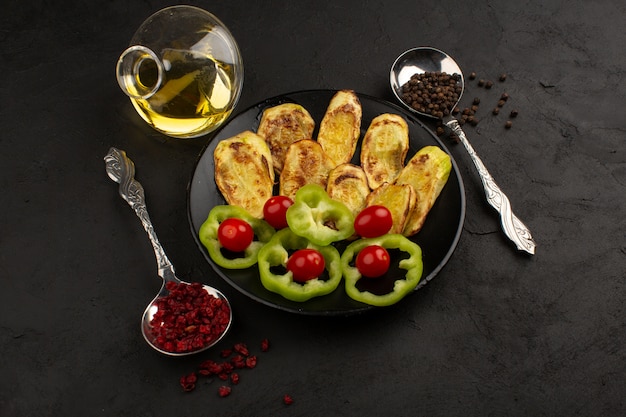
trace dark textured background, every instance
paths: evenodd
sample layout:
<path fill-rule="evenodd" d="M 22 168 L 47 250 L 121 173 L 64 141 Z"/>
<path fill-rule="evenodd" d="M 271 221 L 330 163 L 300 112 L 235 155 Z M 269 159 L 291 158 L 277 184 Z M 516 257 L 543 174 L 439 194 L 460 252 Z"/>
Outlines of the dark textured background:
<path fill-rule="evenodd" d="M 191 2 L 218 15 L 238 40 L 245 63 L 245 84 L 238 111 L 275 94 L 306 89 L 348 89 L 394 101 L 388 86 L 388 69 L 397 55 L 410 47 L 431 45 L 451 53 L 464 70 L 494 81 L 504 71 L 509 79 L 488 91 L 469 83 L 464 103 L 475 97 L 494 104 L 503 88 L 512 96 L 505 108 L 520 110 L 511 130 L 503 129 L 507 111 L 495 118 L 488 114 L 492 104 L 480 104 L 484 117 L 477 127 L 465 129 L 476 150 L 537 240 L 537 256 L 529 257 L 517 252 L 502 234 L 496 213 L 486 204 L 479 179 L 464 149 L 450 144 L 466 185 L 467 217 L 458 248 L 443 272 L 422 290 L 392 308 L 355 317 L 326 319 L 288 314 L 251 301 L 215 277 L 192 238 L 186 215 L 186 187 L 196 159 L 209 137 L 183 141 L 161 136 L 142 122 L 116 84 L 114 64 L 141 21 L 170 2 L 158 1 L 51 2 L 9 0 L 0 17 L 0 145 L 0 278 L 0 414 L 4 416 L 203 416 L 356 416 L 360 415 L 435 416 L 616 416 L 626 415 L 626 282 L 626 167 L 625 132 L 626 6 L 622 0 L 490 2 L 442 1 L 345 1 Z M 165 358 L 150 350 L 139 332 L 139 316 L 160 285 L 151 246 L 140 223 L 104 172 L 103 157 L 111 145 L 126 150 L 137 166 L 137 177 L 145 188 L 151 217 L 164 247 L 182 279 L 203 281 L 221 287 L 232 300 L 236 321 L 226 340 L 216 349 L 190 359 Z M 216 395 L 218 380 L 202 382 L 191 395 L 181 391 L 177 379 L 233 342 L 244 341 L 254 350 L 265 336 L 273 346 L 225 400 Z M 293 395 L 294 405 L 281 404 L 283 393 Z"/>

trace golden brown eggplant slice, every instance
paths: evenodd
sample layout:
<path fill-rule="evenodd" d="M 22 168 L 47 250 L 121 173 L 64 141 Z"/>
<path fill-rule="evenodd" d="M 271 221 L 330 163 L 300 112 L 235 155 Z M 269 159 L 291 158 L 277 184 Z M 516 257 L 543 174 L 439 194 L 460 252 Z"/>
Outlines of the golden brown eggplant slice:
<path fill-rule="evenodd" d="M 409 161 L 400 173 L 395 182 L 397 184 L 411 184 L 417 193 L 417 203 L 414 209 L 411 213 L 403 232 L 404 236 L 411 236 L 418 232 L 422 227 L 428 213 L 448 180 L 452 165 L 449 155 L 436 146 L 426 146 L 418 151 Z"/>
<path fill-rule="evenodd" d="M 371 192 L 366 201 L 366 206 L 379 205 L 385 206 L 390 211 L 393 222 L 392 229 L 387 233 L 402 233 L 410 214 L 416 206 L 417 194 L 411 185 L 407 184 L 392 184 L 386 183 Z"/>
<path fill-rule="evenodd" d="M 329 196 L 335 200 L 343 202 L 352 212 L 356 216 L 365 206 L 366 199 L 370 192 L 365 174 L 361 167 L 349 163 L 339 165 L 330 171 L 328 178 L 327 189 Z"/>
<path fill-rule="evenodd" d="M 406 121 L 399 115 L 386 113 L 378 116 L 373 119 L 364 136 L 360 154 L 361 165 L 367 176 L 369 186 L 373 190 L 385 183 L 392 183 L 402 170 L 409 146 L 409 129 Z"/>
<path fill-rule="evenodd" d="M 304 139 L 290 145 L 287 151 L 283 168 L 280 175 L 279 194 L 289 197 L 293 200 L 298 189 L 304 185 L 310 183 L 317 184 L 325 188 L 327 185 L 328 175 L 334 164 L 322 149 L 318 142 L 310 139 Z"/>
<path fill-rule="evenodd" d="M 228 204 L 241 206 L 256 218 L 263 218 L 263 207 L 265 203 L 272 195 L 274 183 L 274 172 L 272 166 L 272 159 L 268 145 L 263 138 L 251 131 L 245 131 L 222 141 L 216 146 L 214 153 L 215 180 L 218 187 Z"/>
<path fill-rule="evenodd" d="M 355 92 L 351 90 L 339 90 L 331 99 L 324 116 L 320 124 L 317 140 L 335 165 L 350 162 L 355 152 L 357 143 L 360 136 L 360 131 L 362 115 L 362 109 L 361 104 Z"/>
<path fill-rule="evenodd" d="M 276 173 L 280 174 L 284 164 L 285 155 L 288 148 L 292 143 L 304 139 L 312 139 L 315 123 L 308 111 L 301 105 L 293 103 L 285 103 L 276 106 L 270 107 L 264 110 L 262 115 L 257 133 L 265 139 L 270 149 L 273 160 L 273 166 Z"/>

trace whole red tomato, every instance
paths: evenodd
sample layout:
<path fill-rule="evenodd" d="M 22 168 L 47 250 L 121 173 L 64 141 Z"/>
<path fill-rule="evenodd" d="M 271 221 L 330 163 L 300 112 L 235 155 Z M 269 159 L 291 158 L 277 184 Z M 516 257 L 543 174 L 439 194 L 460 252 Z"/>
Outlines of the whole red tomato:
<path fill-rule="evenodd" d="M 371 238 L 381 236 L 389 232 L 393 224 L 391 213 L 387 208 L 381 205 L 372 205 L 364 209 L 356 216 L 354 224 L 355 232 L 360 236 L 366 238 Z"/>
<path fill-rule="evenodd" d="M 287 227 L 286 212 L 289 207 L 293 205 L 293 201 L 288 197 L 284 196 L 274 196 L 269 198 L 264 205 L 263 212 L 265 221 L 278 230 Z"/>
<path fill-rule="evenodd" d="M 228 218 L 221 222 L 218 228 L 218 240 L 223 247 L 234 252 L 242 252 L 251 244 L 254 238 L 254 232 L 250 224 L 243 220 L 238 218 Z"/>
<path fill-rule="evenodd" d="M 377 245 L 370 245 L 362 249 L 357 255 L 355 265 L 363 277 L 372 278 L 376 278 L 385 274 L 389 268 L 390 264 L 390 257 L 386 249 Z"/>
<path fill-rule="evenodd" d="M 294 281 L 302 283 L 320 276 L 323 272 L 325 268 L 325 261 L 322 255 L 319 251 L 312 249 L 301 249 L 294 252 L 289 258 L 286 264 L 287 269 L 292 272 Z"/>

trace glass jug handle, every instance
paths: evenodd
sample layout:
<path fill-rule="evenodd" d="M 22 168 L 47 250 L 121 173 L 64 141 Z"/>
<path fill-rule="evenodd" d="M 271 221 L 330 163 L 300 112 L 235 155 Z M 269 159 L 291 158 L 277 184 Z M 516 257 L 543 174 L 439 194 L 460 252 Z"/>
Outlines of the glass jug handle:
<path fill-rule="evenodd" d="M 136 99 L 148 99 L 158 91 L 163 81 L 164 73 L 163 63 L 151 49 L 141 45 L 135 45 L 126 49 L 119 57 L 116 68 L 116 77 L 121 89 L 130 97 Z"/>

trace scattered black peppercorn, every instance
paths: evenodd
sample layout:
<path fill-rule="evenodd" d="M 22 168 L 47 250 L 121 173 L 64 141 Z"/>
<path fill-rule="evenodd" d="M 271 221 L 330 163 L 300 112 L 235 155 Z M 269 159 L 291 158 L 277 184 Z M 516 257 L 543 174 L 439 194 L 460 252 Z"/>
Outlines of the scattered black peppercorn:
<path fill-rule="evenodd" d="M 488 89 L 492 88 L 493 84 L 493 82 L 491 81 L 487 81 L 485 84 L 485 88 Z"/>
<path fill-rule="evenodd" d="M 499 108 L 497 107 L 492 110 L 493 115 L 498 115 L 499 113 Z"/>
<path fill-rule="evenodd" d="M 505 100 L 502 100 L 502 99 L 498 101 L 497 106 L 499 107 L 503 107 L 505 104 Z"/>
<path fill-rule="evenodd" d="M 473 100 L 473 104 L 476 105 L 478 105 L 480 102 L 480 98 L 476 97 Z"/>
<path fill-rule="evenodd" d="M 476 78 L 477 74 L 475 72 L 471 72 L 469 76 L 470 81 L 471 80 L 474 80 Z"/>
<path fill-rule="evenodd" d="M 518 113 L 518 111 L 516 110 L 512 110 L 510 113 L 510 117 L 514 118 L 517 117 Z"/>
<path fill-rule="evenodd" d="M 442 126 L 438 126 L 436 129 L 436 132 L 437 136 L 442 136 L 444 133 L 444 128 Z"/>
<path fill-rule="evenodd" d="M 485 82 L 483 79 L 480 79 L 477 84 L 477 85 L 481 87 L 484 86 Z"/>
<path fill-rule="evenodd" d="M 503 74 L 500 75 L 499 80 L 500 81 L 502 82 L 506 80 L 507 76 L 504 72 Z"/>
<path fill-rule="evenodd" d="M 504 94 L 503 92 L 500 99 L 505 101 L 508 100 L 509 96 L 505 91 Z"/>
<path fill-rule="evenodd" d="M 508 129 L 510 129 L 512 126 L 512 122 L 513 121 L 509 120 L 505 123 L 505 128 Z"/>

